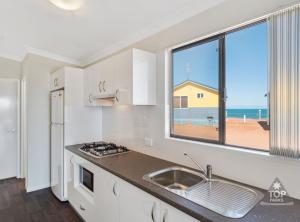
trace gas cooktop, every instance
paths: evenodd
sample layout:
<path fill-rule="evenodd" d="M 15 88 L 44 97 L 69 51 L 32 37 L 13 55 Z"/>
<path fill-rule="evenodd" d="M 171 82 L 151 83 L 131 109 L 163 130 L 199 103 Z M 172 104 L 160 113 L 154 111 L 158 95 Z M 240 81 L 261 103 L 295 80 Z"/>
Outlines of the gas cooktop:
<path fill-rule="evenodd" d="M 84 153 L 94 157 L 99 158 L 107 156 L 120 154 L 122 153 L 129 152 L 129 151 L 126 147 L 122 146 L 117 146 L 117 145 L 113 143 L 97 142 L 99 143 L 93 142 L 95 143 L 88 143 L 79 148 L 80 151 Z"/>

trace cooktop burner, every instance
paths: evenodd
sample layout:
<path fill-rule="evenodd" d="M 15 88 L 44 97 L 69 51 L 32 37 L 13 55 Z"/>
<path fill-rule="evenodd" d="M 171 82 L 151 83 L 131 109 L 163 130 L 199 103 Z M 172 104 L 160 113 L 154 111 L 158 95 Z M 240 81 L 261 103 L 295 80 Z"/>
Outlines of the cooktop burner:
<path fill-rule="evenodd" d="M 93 142 L 95 143 L 91 143 L 85 144 L 81 147 L 78 149 L 82 152 L 92 156 L 98 158 L 110 155 L 114 155 L 124 153 L 129 151 L 126 147 L 122 146 L 117 146 L 117 145 L 113 143 L 97 142 L 99 143 Z"/>

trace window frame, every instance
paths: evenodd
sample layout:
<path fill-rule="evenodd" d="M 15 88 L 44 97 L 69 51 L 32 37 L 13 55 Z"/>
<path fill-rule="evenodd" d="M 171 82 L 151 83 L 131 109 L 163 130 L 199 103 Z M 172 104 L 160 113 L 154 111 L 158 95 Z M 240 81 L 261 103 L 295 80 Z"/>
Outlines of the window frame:
<path fill-rule="evenodd" d="M 261 19 L 227 31 L 224 31 L 214 35 L 195 41 L 184 44 L 178 47 L 171 48 L 170 52 L 169 63 L 169 105 L 169 137 L 174 138 L 192 141 L 201 142 L 219 145 L 230 147 L 239 148 L 252 151 L 257 151 L 265 153 L 269 153 L 269 151 L 253 147 L 247 147 L 235 145 L 227 144 L 226 141 L 226 77 L 226 56 L 225 41 L 226 35 L 232 33 L 237 32 L 244 29 L 267 22 L 266 18 Z M 173 56 L 174 52 L 177 52 L 210 42 L 215 40 L 219 40 L 219 104 L 218 108 L 219 120 L 218 118 L 219 126 L 219 140 L 213 140 L 202 138 L 197 138 L 193 137 L 174 134 L 174 120 L 173 97 L 174 89 L 173 91 L 174 81 L 174 74 L 173 70 L 174 64 Z M 268 105 L 270 102 L 268 99 Z M 270 119 L 270 112 L 269 117 Z"/>

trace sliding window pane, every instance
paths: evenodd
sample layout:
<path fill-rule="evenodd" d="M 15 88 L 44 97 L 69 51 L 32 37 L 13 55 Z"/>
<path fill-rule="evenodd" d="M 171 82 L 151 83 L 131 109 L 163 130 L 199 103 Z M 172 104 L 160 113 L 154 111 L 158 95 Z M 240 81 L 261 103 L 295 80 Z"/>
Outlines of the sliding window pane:
<path fill-rule="evenodd" d="M 225 43 L 226 45 L 226 87 L 227 91 L 226 112 L 226 144 L 245 147 L 265 150 L 269 150 L 269 126 L 267 77 L 267 30 L 266 23 L 261 23 L 226 35 Z"/>
<path fill-rule="evenodd" d="M 208 140 L 219 141 L 219 39 L 196 45 L 173 52 L 173 95 L 172 120 L 171 132 L 172 136 L 186 137 L 201 140 Z M 180 98 L 180 107 L 178 107 L 178 98 Z"/>

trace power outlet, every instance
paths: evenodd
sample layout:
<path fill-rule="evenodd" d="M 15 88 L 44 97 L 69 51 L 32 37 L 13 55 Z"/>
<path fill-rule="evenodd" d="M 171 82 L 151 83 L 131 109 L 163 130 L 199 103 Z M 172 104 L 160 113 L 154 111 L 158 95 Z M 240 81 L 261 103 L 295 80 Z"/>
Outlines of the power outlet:
<path fill-rule="evenodd" d="M 152 138 L 149 138 L 145 137 L 144 140 L 144 145 L 150 147 L 154 146 L 153 145 L 153 141 Z"/>

